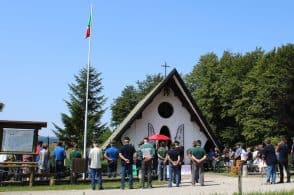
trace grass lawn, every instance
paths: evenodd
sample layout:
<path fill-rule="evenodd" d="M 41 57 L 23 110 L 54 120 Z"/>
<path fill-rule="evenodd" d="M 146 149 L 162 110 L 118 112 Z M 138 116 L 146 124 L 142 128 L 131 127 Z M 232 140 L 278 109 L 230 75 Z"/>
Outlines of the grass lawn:
<path fill-rule="evenodd" d="M 278 191 L 274 192 L 259 192 L 245 193 L 241 193 L 244 195 L 292 195 L 294 194 L 294 190 L 290 190 L 292 191 L 286 191 L 276 192 Z M 238 195 L 240 193 L 234 193 L 234 195 Z"/>
<path fill-rule="evenodd" d="M 49 186 L 45 185 L 29 187 L 30 186 L 4 186 L 0 187 L 0 192 L 17 191 L 31 191 L 58 190 L 74 190 L 91 189 L 90 183 L 86 183 L 88 184 L 75 184 L 59 185 Z M 106 189 L 116 189 L 120 188 L 120 181 L 115 181 L 111 182 L 105 182 L 103 183 L 103 187 Z M 167 185 L 167 182 L 163 181 L 154 180 L 153 182 L 152 180 L 152 185 Z M 141 186 L 142 185 L 138 182 L 134 182 L 134 188 L 140 188 Z M 126 181 L 126 189 L 128 188 L 128 184 Z"/>

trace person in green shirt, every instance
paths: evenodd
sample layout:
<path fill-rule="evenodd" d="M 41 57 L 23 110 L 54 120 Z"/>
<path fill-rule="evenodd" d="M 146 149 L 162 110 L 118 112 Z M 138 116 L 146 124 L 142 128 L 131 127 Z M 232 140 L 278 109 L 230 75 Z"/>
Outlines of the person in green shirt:
<path fill-rule="evenodd" d="M 189 156 L 192 161 L 192 185 L 195 186 L 195 182 L 198 182 L 198 179 L 200 184 L 202 187 L 204 184 L 204 168 L 203 164 L 207 157 L 205 150 L 202 148 L 201 147 L 201 141 L 199 140 L 197 140 L 195 144 L 196 146 L 197 147 L 193 147 L 190 151 L 190 155 Z"/>
<path fill-rule="evenodd" d="M 72 151 L 70 153 L 70 163 L 71 177 L 71 181 L 72 183 L 76 183 L 77 175 L 77 173 L 73 172 L 72 168 L 73 164 L 73 159 L 76 158 L 82 158 L 82 156 L 80 150 L 78 148 L 76 143 L 74 143 L 73 146 Z"/>
<path fill-rule="evenodd" d="M 157 150 L 158 160 L 158 180 L 161 180 L 161 182 L 164 178 L 166 181 L 167 177 L 166 164 L 165 160 L 167 152 L 166 146 L 165 142 L 160 142 L 160 146 Z"/>
<path fill-rule="evenodd" d="M 190 161 L 190 163 L 189 161 L 191 173 L 195 172 L 193 165 L 192 167 L 193 163 L 192 156 L 190 155 L 193 148 L 196 147 L 196 141 L 193 141 L 192 143 L 192 147 L 187 149 L 186 153 Z M 191 180 L 192 185 L 194 180 L 195 183 L 196 179 L 194 174 L 194 179 L 192 175 Z"/>
<path fill-rule="evenodd" d="M 142 179 L 141 177 L 142 184 L 142 188 L 144 188 L 145 181 L 145 177 L 147 174 L 147 186 L 148 188 L 152 188 L 152 175 L 151 177 L 152 169 L 152 160 L 155 154 L 155 150 L 152 144 L 148 142 L 150 141 L 149 140 L 146 136 L 146 138 L 144 138 L 144 143 L 140 148 L 140 152 L 142 156 Z"/>

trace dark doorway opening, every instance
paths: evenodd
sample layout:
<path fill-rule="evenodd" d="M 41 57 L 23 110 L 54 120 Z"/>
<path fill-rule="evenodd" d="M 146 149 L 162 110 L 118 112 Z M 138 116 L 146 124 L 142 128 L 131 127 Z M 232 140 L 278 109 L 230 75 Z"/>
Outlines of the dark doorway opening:
<path fill-rule="evenodd" d="M 166 126 L 162 126 L 161 131 L 160 129 L 160 134 L 164 135 L 171 138 L 169 128 Z M 169 149 L 170 148 L 171 142 L 172 141 L 167 141 L 167 145 Z"/>

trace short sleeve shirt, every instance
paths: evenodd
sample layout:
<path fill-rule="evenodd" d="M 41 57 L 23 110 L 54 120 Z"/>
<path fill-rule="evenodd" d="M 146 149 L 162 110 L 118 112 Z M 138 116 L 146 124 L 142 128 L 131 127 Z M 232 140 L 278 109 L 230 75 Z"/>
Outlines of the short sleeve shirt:
<path fill-rule="evenodd" d="M 180 156 L 180 154 L 178 150 L 174 149 L 170 149 L 167 153 L 172 161 L 177 161 L 178 160 L 178 156 Z"/>
<path fill-rule="evenodd" d="M 158 151 L 158 153 L 161 157 L 165 158 L 167 152 L 165 148 L 163 147 L 159 147 L 157 153 Z"/>
<path fill-rule="evenodd" d="M 135 153 L 136 152 L 134 147 L 132 147 L 134 146 L 130 144 L 126 144 L 122 146 L 119 153 L 121 153 L 124 157 L 130 161 L 130 164 L 133 164 L 133 156 Z M 123 164 L 126 162 L 122 161 L 122 165 Z"/>
<path fill-rule="evenodd" d="M 90 164 L 90 168 L 96 169 L 100 169 L 102 167 L 101 165 L 101 161 L 103 157 L 102 152 L 102 150 L 101 149 L 96 147 L 97 148 L 93 148 L 90 150 L 89 157 L 91 160 Z"/>
<path fill-rule="evenodd" d="M 193 156 L 197 159 L 200 159 L 206 155 L 206 153 L 204 149 L 200 147 L 193 147 L 190 151 Z"/>
<path fill-rule="evenodd" d="M 113 146 L 107 149 L 106 150 L 105 152 L 108 157 L 114 161 L 117 161 L 118 157 L 118 153 L 119 153 L 118 149 L 115 147 Z"/>

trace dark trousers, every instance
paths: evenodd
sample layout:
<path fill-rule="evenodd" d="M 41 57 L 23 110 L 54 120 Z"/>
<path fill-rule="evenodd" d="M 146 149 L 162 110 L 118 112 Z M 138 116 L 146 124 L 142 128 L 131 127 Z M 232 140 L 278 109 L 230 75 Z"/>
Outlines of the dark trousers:
<path fill-rule="evenodd" d="M 200 185 L 202 185 L 203 187 L 204 183 L 204 169 L 203 165 L 195 165 L 197 164 L 193 162 L 192 167 L 192 181 L 191 179 L 192 185 L 194 185 L 196 184 L 194 183 L 199 181 Z"/>
<path fill-rule="evenodd" d="M 64 170 L 64 160 L 57 160 L 54 162 L 56 162 L 55 166 L 56 164 L 56 178 L 59 179 L 60 179 Z"/>
<path fill-rule="evenodd" d="M 147 174 L 147 187 L 151 187 L 152 185 L 152 167 L 153 169 L 152 164 L 152 159 L 148 161 L 144 161 L 143 159 L 142 164 L 142 179 L 141 177 L 142 183 L 142 187 L 146 187 L 144 186 L 145 182 L 145 177 Z"/>
<path fill-rule="evenodd" d="M 113 177 L 111 176 L 116 177 L 117 173 L 117 161 L 110 161 L 112 162 L 108 162 L 107 167 L 107 173 L 108 177 Z"/>
<path fill-rule="evenodd" d="M 290 182 L 290 174 L 289 170 L 288 161 L 284 161 L 286 162 L 279 162 L 280 179 L 280 182 L 284 182 L 284 173 L 283 169 L 287 170 L 286 171 L 287 177 L 287 182 Z"/>

